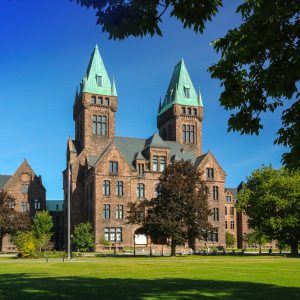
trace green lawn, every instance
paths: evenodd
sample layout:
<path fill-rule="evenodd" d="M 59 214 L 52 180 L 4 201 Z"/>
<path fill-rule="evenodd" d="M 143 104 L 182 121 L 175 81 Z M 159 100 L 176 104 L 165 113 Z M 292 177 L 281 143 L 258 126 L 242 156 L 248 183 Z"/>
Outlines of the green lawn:
<path fill-rule="evenodd" d="M 300 299 L 300 259 L 294 258 L 272 257 L 265 256 L 259 257 L 195 257 L 180 257 L 172 258 L 166 257 L 142 258 L 126 257 L 78 258 L 71 262 L 36 260 L 6 259 L 0 259 L 0 299 L 10 300 L 15 299 L 106 299 L 229 299 L 265 299 L 269 300 L 280 299 Z"/>

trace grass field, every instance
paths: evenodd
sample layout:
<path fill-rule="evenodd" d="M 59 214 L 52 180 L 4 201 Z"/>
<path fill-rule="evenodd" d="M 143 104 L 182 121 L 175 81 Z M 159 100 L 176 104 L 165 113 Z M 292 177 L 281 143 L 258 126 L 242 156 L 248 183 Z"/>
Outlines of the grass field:
<path fill-rule="evenodd" d="M 0 300 L 25 299 L 81 299 L 85 300 L 92 299 L 182 299 L 265 299 L 269 300 L 280 299 L 300 299 L 300 259 L 294 258 L 272 257 L 265 256 L 259 257 L 205 257 L 195 256 L 191 257 L 155 257 L 151 258 L 145 257 L 136 258 L 128 257 L 81 258 L 66 262 L 58 261 L 7 259 L 0 259 Z"/>

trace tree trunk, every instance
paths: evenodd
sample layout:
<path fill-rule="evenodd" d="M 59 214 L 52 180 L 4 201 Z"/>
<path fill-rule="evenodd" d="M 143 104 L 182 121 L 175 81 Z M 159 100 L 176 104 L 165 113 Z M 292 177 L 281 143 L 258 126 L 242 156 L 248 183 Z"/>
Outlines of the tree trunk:
<path fill-rule="evenodd" d="M 291 254 L 294 255 L 298 255 L 298 241 L 292 241 L 290 247 L 291 245 Z"/>
<path fill-rule="evenodd" d="M 175 256 L 176 252 L 176 244 L 172 242 L 171 243 L 171 256 Z"/>

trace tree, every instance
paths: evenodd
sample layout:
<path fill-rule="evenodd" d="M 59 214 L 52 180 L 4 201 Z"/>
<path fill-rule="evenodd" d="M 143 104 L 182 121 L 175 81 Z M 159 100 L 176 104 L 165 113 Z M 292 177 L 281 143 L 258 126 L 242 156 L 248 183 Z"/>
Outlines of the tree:
<path fill-rule="evenodd" d="M 17 246 L 19 252 L 22 258 L 23 257 L 27 257 L 32 256 L 35 254 L 39 244 L 33 233 L 33 231 L 25 231 L 27 232 L 18 231 L 12 238 L 12 243 Z"/>
<path fill-rule="evenodd" d="M 210 212 L 207 201 L 208 192 L 204 182 L 200 178 L 200 174 L 194 165 L 189 161 L 173 161 L 164 171 L 160 176 L 157 191 L 157 196 L 150 200 L 145 200 L 138 203 L 129 203 L 128 223 L 141 225 L 145 233 L 150 234 L 152 241 L 159 238 L 168 240 L 171 247 L 171 256 L 175 255 L 176 246 L 180 245 L 187 241 L 194 248 L 196 238 L 201 239 L 211 228 L 208 222 L 208 216 Z"/>
<path fill-rule="evenodd" d="M 227 231 L 225 233 L 225 237 L 226 247 L 232 247 L 234 246 L 236 241 L 235 242 L 235 238 L 233 234 Z"/>
<path fill-rule="evenodd" d="M 15 198 L 4 191 L 1 191 L 0 194 L 0 251 L 2 251 L 2 240 L 5 235 L 12 235 L 19 231 L 26 231 L 30 226 L 30 219 L 28 213 L 17 212 L 15 209 L 15 202 L 16 202 Z"/>
<path fill-rule="evenodd" d="M 49 213 L 48 211 L 37 211 L 35 215 L 33 222 L 32 229 L 34 236 L 36 238 L 39 248 L 40 253 L 42 251 L 40 250 L 47 248 L 50 242 L 52 234 L 53 223 L 52 218 Z"/>
<path fill-rule="evenodd" d="M 246 238 L 248 245 L 254 246 L 258 245 L 259 247 L 259 253 L 262 253 L 262 246 L 269 242 L 270 242 L 270 240 L 265 234 L 258 230 L 254 230 L 247 234 Z"/>
<path fill-rule="evenodd" d="M 228 131 L 240 131 L 243 134 L 258 134 L 263 127 L 261 120 L 262 113 L 273 112 L 279 107 L 288 104 L 288 100 L 292 100 L 291 106 L 285 109 L 282 114 L 282 126 L 278 131 L 275 143 L 289 147 L 290 151 L 283 154 L 283 163 L 290 168 L 300 168 L 300 143 L 300 95 L 299 91 L 300 67 L 300 2 L 296 0 L 247 0 L 237 7 L 236 13 L 241 15 L 242 21 L 239 27 L 229 30 L 225 36 L 213 42 L 214 49 L 222 55 L 219 61 L 209 69 L 213 78 L 219 79 L 224 89 L 220 97 L 220 103 L 227 110 L 233 111 L 228 121 Z M 185 28 L 191 28 L 196 32 L 202 33 L 205 28 L 205 23 L 217 14 L 219 8 L 222 4 L 223 0 L 154 0 L 148 1 L 134 0 L 130 1 L 124 0 L 117 1 L 103 0 L 70 0 L 75 1 L 85 7 L 95 8 L 98 19 L 96 23 L 102 26 L 102 30 L 109 33 L 110 38 L 117 39 L 123 39 L 130 36 L 161 35 L 160 24 L 165 13 L 180 20 Z"/>
<path fill-rule="evenodd" d="M 284 168 L 277 170 L 265 166 L 260 169 L 254 171 L 247 179 L 238 195 L 237 209 L 249 216 L 249 223 L 250 227 L 266 235 L 271 239 L 284 242 L 290 245 L 292 254 L 298 254 L 298 245 L 300 238 L 300 171 L 290 171 Z"/>
<path fill-rule="evenodd" d="M 77 248 L 80 252 L 85 252 L 89 250 L 94 248 L 94 235 L 92 229 L 92 227 L 90 223 L 81 223 L 76 226 L 75 227 L 73 233 L 73 242 Z"/>

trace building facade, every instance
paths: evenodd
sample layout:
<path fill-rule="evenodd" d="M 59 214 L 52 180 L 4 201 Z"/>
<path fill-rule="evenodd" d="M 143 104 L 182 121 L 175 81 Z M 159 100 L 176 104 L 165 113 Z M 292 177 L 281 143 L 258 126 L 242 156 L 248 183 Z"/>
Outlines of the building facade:
<path fill-rule="evenodd" d="M 235 206 L 237 199 L 237 189 L 235 188 L 225 188 L 225 230 L 233 235 L 235 240 L 235 247 L 237 246 L 238 240 L 237 230 L 238 228 L 238 218 L 237 220 L 238 215 Z"/>
<path fill-rule="evenodd" d="M 226 174 L 214 156 L 210 151 L 206 153 L 202 153 L 202 124 L 204 113 L 204 109 L 200 92 L 197 93 L 183 60 L 175 66 L 164 101 L 159 103 L 157 118 L 157 124 L 158 132 L 145 139 L 115 136 L 116 120 L 116 114 L 118 107 L 118 99 L 115 82 L 110 80 L 97 46 L 91 56 L 87 70 L 76 95 L 73 110 L 73 117 L 75 124 L 75 140 L 69 139 L 67 143 L 66 168 L 63 173 L 63 181 L 65 205 L 65 215 L 68 210 L 67 201 L 68 175 L 67 166 L 70 165 L 71 197 L 71 228 L 82 222 L 90 222 L 94 229 L 96 250 L 103 248 L 103 241 L 107 240 L 117 247 L 131 246 L 135 243 L 145 245 L 150 242 L 147 237 L 136 235 L 137 226 L 126 224 L 127 204 L 133 201 L 139 201 L 144 198 L 150 199 L 155 196 L 157 183 L 161 173 L 169 163 L 175 160 L 189 160 L 203 173 L 203 177 L 209 189 L 209 203 L 212 213 L 209 220 L 213 226 L 213 230 L 208 236 L 207 240 L 197 241 L 197 247 L 206 246 L 225 246 L 225 192 L 224 185 Z"/>
<path fill-rule="evenodd" d="M 0 175 L 0 191 L 2 190 L 13 196 L 16 200 L 15 209 L 21 212 L 28 213 L 32 219 L 36 211 L 42 210 L 46 210 L 46 191 L 43 185 L 41 176 L 37 176 L 27 161 L 25 159 L 13 175 Z M 4 236 L 2 243 L 2 251 L 15 251 L 15 246 L 11 244 L 9 236 Z"/>

